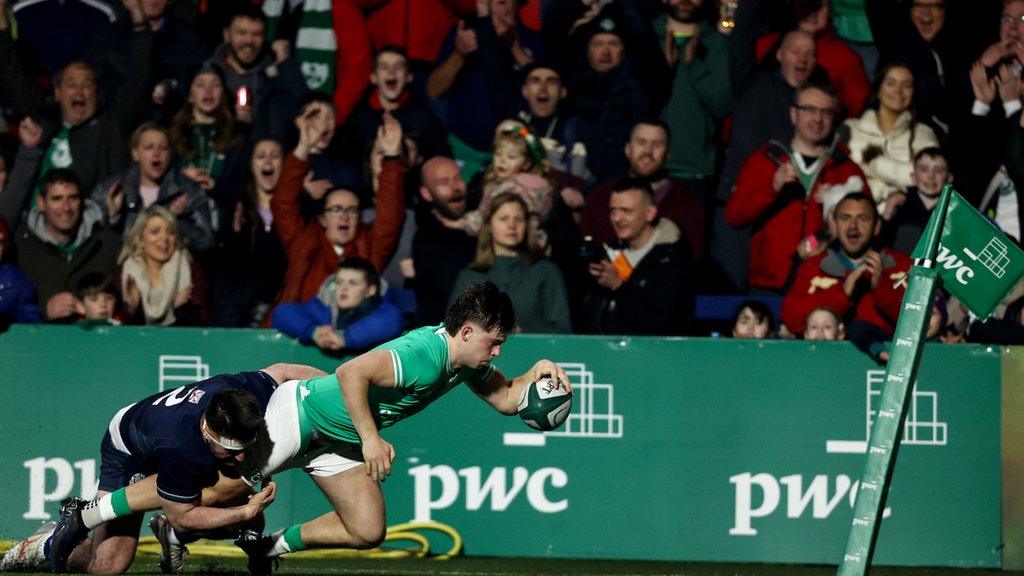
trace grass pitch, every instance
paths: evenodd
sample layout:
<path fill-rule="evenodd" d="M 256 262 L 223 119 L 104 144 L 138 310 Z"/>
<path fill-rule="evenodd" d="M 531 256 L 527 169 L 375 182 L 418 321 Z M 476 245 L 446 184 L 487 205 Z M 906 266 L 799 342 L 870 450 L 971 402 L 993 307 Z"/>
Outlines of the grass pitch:
<path fill-rule="evenodd" d="M 664 575 L 687 576 L 835 576 L 835 566 L 811 566 L 689 563 L 520 558 L 458 558 L 450 560 L 337 558 L 332 559 L 292 558 L 281 562 L 275 574 L 288 575 L 409 576 L 647 576 Z M 944 568 L 905 568 L 879 567 L 870 571 L 873 576 L 1024 576 L 1024 572 L 989 570 L 968 570 Z M 243 576 L 247 575 L 244 558 L 189 558 L 185 573 L 206 576 Z M 139 556 L 128 573 L 143 575 L 160 575 L 153 556 Z"/>

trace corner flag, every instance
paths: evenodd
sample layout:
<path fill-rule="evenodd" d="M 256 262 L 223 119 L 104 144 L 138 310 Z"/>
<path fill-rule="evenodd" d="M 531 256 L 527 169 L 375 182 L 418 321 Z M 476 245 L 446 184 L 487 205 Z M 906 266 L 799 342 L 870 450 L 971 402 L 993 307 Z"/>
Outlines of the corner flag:
<path fill-rule="evenodd" d="M 924 344 L 924 331 L 930 317 L 937 285 L 942 284 L 977 316 L 985 320 L 1024 274 L 1024 252 L 975 210 L 947 184 L 914 252 L 915 264 L 911 269 L 886 368 L 883 389 L 870 434 L 867 459 L 858 489 L 852 522 L 843 558 L 839 566 L 838 576 L 863 576 L 868 573 L 903 431 L 907 406 L 912 394 Z"/>
<path fill-rule="evenodd" d="M 1024 274 L 1024 252 L 956 192 L 951 191 L 937 253 L 935 257 L 936 267 L 946 289 L 960 300 L 984 322 Z M 937 218 L 933 215 L 912 255 L 916 259 L 928 259 L 925 241 L 932 234 Z"/>

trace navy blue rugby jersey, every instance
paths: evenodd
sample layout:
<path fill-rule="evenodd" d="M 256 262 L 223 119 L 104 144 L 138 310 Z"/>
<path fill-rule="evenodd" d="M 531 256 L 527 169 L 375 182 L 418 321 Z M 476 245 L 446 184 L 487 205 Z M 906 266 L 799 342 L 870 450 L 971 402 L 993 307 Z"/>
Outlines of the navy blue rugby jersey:
<path fill-rule="evenodd" d="M 209 379 L 152 395 L 133 404 L 121 418 L 119 430 L 124 445 L 134 458 L 141 460 L 147 474 L 157 473 L 157 488 L 160 496 L 174 502 L 189 503 L 200 499 L 202 488 L 214 485 L 218 478 L 218 463 L 207 446 L 200 428 L 203 414 L 211 398 L 221 389 L 236 388 L 253 392 L 264 412 L 277 383 L 273 378 L 264 372 L 257 371 L 213 376 Z"/>

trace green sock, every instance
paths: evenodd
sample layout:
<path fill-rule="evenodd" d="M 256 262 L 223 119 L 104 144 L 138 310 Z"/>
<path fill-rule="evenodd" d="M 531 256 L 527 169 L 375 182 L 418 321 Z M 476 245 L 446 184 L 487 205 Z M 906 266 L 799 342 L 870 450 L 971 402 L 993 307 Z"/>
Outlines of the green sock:
<path fill-rule="evenodd" d="M 301 539 L 301 525 L 297 524 L 288 528 L 282 533 L 275 534 L 274 543 L 268 552 L 268 556 L 272 557 L 276 557 L 286 553 L 299 551 L 307 549 L 306 544 Z"/>

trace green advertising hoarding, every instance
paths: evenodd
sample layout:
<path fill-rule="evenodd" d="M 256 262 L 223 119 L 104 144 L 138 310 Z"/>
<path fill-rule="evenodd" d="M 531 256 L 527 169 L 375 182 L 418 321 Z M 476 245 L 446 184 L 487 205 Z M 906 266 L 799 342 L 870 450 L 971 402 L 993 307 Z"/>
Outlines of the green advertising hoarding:
<path fill-rule="evenodd" d="M 841 556 L 867 444 L 867 434 L 884 373 L 847 343 L 749 342 L 731 340 L 515 336 L 496 363 L 507 373 L 518 374 L 542 356 L 564 364 L 576 390 L 573 413 L 565 429 L 549 434 L 535 433 L 516 418 L 501 417 L 467 390 L 456 389 L 427 410 L 385 432 L 397 453 L 393 475 L 384 485 L 390 523 L 430 519 L 450 524 L 463 535 L 467 554 L 750 562 L 835 563 Z M 0 484 L 7 487 L 0 508 L 0 538 L 19 538 L 56 511 L 61 497 L 95 490 L 98 444 L 112 413 L 132 400 L 209 374 L 254 369 L 279 361 L 311 363 L 332 371 L 337 362 L 269 331 L 176 330 L 16 326 L 0 338 L 0 382 L 8 400 L 0 405 L 4 437 Z M 975 346 L 927 346 L 875 558 L 879 564 L 1000 567 L 1000 351 Z M 327 503 L 308 479 L 294 471 L 278 476 L 283 488 L 268 515 L 269 529 L 325 512 Z"/>

